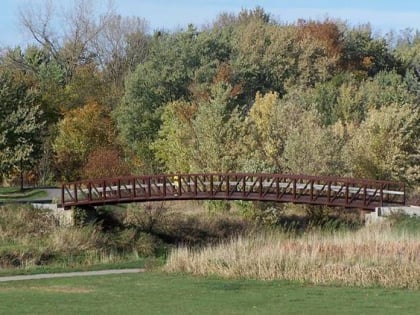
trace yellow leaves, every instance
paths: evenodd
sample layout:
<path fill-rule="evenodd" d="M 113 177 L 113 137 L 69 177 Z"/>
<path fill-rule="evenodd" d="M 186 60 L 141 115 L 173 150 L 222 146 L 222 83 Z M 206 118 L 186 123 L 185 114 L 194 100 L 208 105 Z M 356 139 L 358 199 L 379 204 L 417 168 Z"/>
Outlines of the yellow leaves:
<path fill-rule="evenodd" d="M 58 124 L 58 134 L 54 142 L 53 147 L 56 154 L 58 164 L 64 167 L 75 167 L 75 172 L 79 172 L 77 169 L 86 161 L 89 154 L 100 147 L 111 146 L 114 142 L 114 127 L 105 110 L 98 104 L 94 102 L 86 104 L 84 107 L 74 109 L 67 112 L 62 120 Z"/>
<path fill-rule="evenodd" d="M 279 98 L 279 94 L 276 92 L 269 92 L 264 95 L 263 96 L 259 91 L 256 95 L 255 101 L 253 105 L 250 110 L 249 116 L 252 121 L 258 129 L 262 134 L 267 134 L 269 126 L 270 117 L 274 116 L 273 115 L 274 108 L 278 102 Z"/>
<path fill-rule="evenodd" d="M 393 179 L 401 180 L 408 179 L 408 175 L 406 169 L 410 167 L 411 156 L 419 145 L 419 139 L 418 134 L 412 133 L 409 137 L 405 137 L 405 130 L 416 130 L 420 117 L 418 112 L 411 105 L 403 105 L 394 104 L 378 109 L 370 109 L 366 119 L 359 128 L 354 130 L 349 141 L 346 145 L 345 151 L 348 164 L 353 176 L 380 179 Z"/>
<path fill-rule="evenodd" d="M 191 150 L 192 150 L 193 135 L 191 122 L 197 110 L 197 106 L 183 101 L 176 101 L 166 105 L 162 118 L 163 122 L 160 130 L 158 138 L 151 146 L 159 160 L 165 164 L 169 172 L 190 172 L 190 161 L 192 158 Z"/>
<path fill-rule="evenodd" d="M 374 63 L 374 58 L 371 56 L 365 56 L 362 61 L 362 67 L 367 70 L 370 70 Z"/>

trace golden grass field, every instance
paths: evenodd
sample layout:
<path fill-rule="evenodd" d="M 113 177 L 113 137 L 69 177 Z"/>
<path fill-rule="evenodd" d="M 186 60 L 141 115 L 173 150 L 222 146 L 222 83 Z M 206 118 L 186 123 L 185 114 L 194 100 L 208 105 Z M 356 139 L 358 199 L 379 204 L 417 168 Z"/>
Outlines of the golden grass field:
<path fill-rule="evenodd" d="M 309 232 L 299 236 L 278 232 L 264 233 L 241 236 L 223 243 L 198 249 L 190 249 L 186 247 L 179 247 L 171 251 L 165 269 L 169 272 L 182 272 L 197 275 L 215 275 L 227 278 L 240 278 L 263 279 L 269 280 L 280 279 L 305 282 L 316 284 L 331 284 L 369 287 L 373 286 L 420 289 L 420 234 L 391 229 L 389 224 L 365 227 L 358 231 L 314 232 Z"/>

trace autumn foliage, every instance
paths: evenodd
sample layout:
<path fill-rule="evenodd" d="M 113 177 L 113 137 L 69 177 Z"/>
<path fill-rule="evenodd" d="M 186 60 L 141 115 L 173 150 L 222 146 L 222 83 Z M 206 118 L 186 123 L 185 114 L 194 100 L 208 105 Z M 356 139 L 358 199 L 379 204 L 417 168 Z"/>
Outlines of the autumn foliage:
<path fill-rule="evenodd" d="M 88 157 L 87 162 L 83 168 L 83 174 L 84 178 L 101 178 L 122 176 L 126 175 L 130 175 L 130 170 L 129 166 L 122 158 L 120 153 L 117 149 L 111 148 L 98 148 L 98 149 L 90 153 Z"/>
<path fill-rule="evenodd" d="M 12 49 L 0 57 L 0 73 L 12 71 L 15 76 L 26 80 L 29 92 L 37 91 L 36 102 L 46 119 L 42 163 L 51 165 L 52 180 L 76 180 L 83 177 L 99 177 L 139 173 L 230 171 L 302 173 L 383 179 L 402 180 L 413 186 L 420 185 L 419 156 L 420 52 L 420 34 L 404 30 L 397 38 L 376 36 L 369 25 L 352 26 L 333 18 L 321 20 L 298 20 L 294 23 L 284 23 L 258 7 L 253 10 L 243 10 L 237 15 L 220 15 L 218 20 L 200 29 L 191 24 L 185 29 L 150 33 L 141 19 L 130 19 L 114 15 L 112 10 L 106 12 L 98 25 L 84 8 L 85 1 L 75 0 L 76 7 L 67 9 L 68 36 L 54 37 L 59 32 L 48 18 L 52 8 L 45 7 L 45 15 L 34 15 L 35 10 L 22 10 L 25 26 L 41 46 Z M 16 103 L 24 101 L 24 96 L 13 90 L 8 91 L 5 81 L 2 92 L 9 108 L 0 112 L 1 122 L 13 121 L 14 117 L 2 117 Z M 1 156 L 17 147 L 14 143 L 0 151 L 0 160 L 11 160 L 12 153 L 6 159 Z M 4 142 L 11 143 L 11 130 L 0 130 L 7 138 Z M 128 172 L 125 161 L 129 161 L 131 166 Z"/>

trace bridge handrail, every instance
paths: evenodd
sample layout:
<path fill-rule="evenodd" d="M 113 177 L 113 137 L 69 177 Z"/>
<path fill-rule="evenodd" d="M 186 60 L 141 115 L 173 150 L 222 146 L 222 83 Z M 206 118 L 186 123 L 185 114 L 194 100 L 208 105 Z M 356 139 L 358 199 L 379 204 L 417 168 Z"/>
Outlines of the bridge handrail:
<path fill-rule="evenodd" d="M 136 178 L 141 179 L 165 177 L 172 177 L 179 176 L 177 177 L 196 176 L 237 176 L 268 177 L 272 178 L 285 177 L 291 179 L 306 179 L 311 180 L 334 181 L 346 183 L 376 184 L 391 184 L 397 186 L 405 187 L 405 183 L 396 181 L 368 179 L 347 177 L 331 176 L 320 176 L 300 174 L 267 173 L 228 173 L 216 172 L 214 173 L 173 173 L 161 174 L 139 175 L 134 175 L 111 177 L 98 178 L 94 178 L 83 180 L 66 182 L 62 184 L 79 184 L 89 182 L 100 182 L 114 180 L 122 180 Z"/>
<path fill-rule="evenodd" d="M 145 201 L 153 199 L 160 200 L 169 200 L 185 198 L 196 199 L 234 199 L 288 202 L 298 202 L 351 207 L 362 206 L 371 210 L 373 206 L 393 201 L 399 204 L 405 204 L 405 183 L 382 180 L 360 179 L 344 177 L 287 174 L 253 173 L 179 173 L 148 175 L 136 175 L 82 180 L 62 184 L 62 205 L 75 205 L 84 203 L 97 204 L 101 203 Z M 148 194 L 141 197 L 135 193 L 137 189 L 143 189 Z M 245 191 L 249 189 L 250 193 L 238 195 L 240 191 Z M 204 187 L 209 186 L 200 192 L 198 182 Z M 71 200 L 66 200 L 65 195 L 66 191 Z M 115 192 L 111 197 L 107 196 L 109 192 Z M 127 196 L 129 189 L 134 194 Z M 143 184 L 137 185 L 140 180 Z M 96 198 L 91 197 L 93 192 Z M 232 190 L 232 186 L 237 186 Z"/>

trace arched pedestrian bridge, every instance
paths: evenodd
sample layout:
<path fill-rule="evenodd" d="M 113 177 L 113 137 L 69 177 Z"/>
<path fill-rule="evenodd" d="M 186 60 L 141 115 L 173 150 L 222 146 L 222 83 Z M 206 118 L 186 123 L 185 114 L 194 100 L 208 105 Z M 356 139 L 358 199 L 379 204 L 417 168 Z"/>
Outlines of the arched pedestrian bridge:
<path fill-rule="evenodd" d="M 405 184 L 399 182 L 316 176 L 276 174 L 222 173 L 213 173 L 211 174 L 172 174 L 133 176 L 101 179 L 92 179 L 66 183 L 62 183 L 61 201 L 63 207 L 68 209 L 73 206 L 94 206 L 123 203 L 172 200 L 240 200 L 296 203 L 371 210 L 386 205 L 405 205 Z"/>

